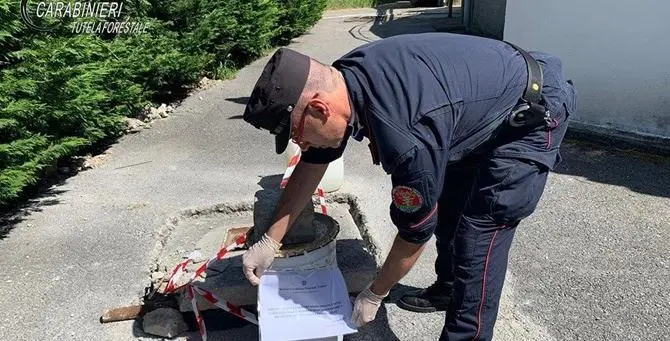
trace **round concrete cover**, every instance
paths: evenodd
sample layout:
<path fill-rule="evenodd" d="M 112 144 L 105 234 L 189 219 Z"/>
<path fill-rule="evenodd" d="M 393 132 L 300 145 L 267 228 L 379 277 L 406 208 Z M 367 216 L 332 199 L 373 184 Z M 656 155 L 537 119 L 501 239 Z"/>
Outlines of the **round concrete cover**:
<path fill-rule="evenodd" d="M 331 217 L 320 213 L 314 212 L 312 216 L 307 219 L 302 219 L 295 224 L 289 231 L 282 242 L 283 244 L 278 257 L 289 257 L 302 255 L 325 246 L 326 245 L 336 239 L 340 229 L 339 223 Z M 247 239 L 247 245 L 252 245 L 259 240 L 263 233 L 254 232 L 254 227 L 248 232 Z"/>

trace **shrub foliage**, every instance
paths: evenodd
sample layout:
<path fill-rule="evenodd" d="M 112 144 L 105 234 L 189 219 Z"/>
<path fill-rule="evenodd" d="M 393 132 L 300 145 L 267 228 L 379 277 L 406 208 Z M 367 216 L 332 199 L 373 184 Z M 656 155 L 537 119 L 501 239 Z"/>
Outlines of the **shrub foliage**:
<path fill-rule="evenodd" d="M 191 87 L 203 76 L 214 78 L 221 73 L 239 68 L 263 55 L 274 47 L 288 43 L 293 38 L 307 31 L 320 18 L 327 0 L 124 0 L 122 19 L 145 23 L 147 30 L 139 34 L 73 33 L 72 26 L 85 18 L 75 18 L 51 32 L 41 32 L 30 29 L 20 20 L 20 0 L 0 0 L 0 207 L 20 196 L 27 186 L 36 184 L 61 159 L 81 153 L 98 144 L 120 137 L 125 129 L 124 117 L 132 117 L 148 105 Z"/>

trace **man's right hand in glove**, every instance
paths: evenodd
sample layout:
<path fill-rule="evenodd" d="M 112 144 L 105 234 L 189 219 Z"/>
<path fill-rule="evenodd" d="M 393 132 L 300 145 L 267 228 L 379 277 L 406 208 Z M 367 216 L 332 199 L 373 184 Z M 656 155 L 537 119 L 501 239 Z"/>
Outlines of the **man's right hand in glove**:
<path fill-rule="evenodd" d="M 275 211 L 275 218 L 262 239 L 250 247 L 243 256 L 243 272 L 246 278 L 255 286 L 259 284 L 261 275 L 272 263 L 277 252 L 281 247 L 281 241 L 306 205 L 311 203 L 311 198 L 329 164 L 311 164 L 300 161 L 296 166 L 280 198 Z"/>
<path fill-rule="evenodd" d="M 243 271 L 246 278 L 250 281 L 252 285 L 257 286 L 260 282 L 260 277 L 267 268 L 271 265 L 278 250 L 281 248 L 282 244 L 273 239 L 266 234 L 264 234 L 261 240 L 252 245 L 242 256 L 243 264 Z"/>

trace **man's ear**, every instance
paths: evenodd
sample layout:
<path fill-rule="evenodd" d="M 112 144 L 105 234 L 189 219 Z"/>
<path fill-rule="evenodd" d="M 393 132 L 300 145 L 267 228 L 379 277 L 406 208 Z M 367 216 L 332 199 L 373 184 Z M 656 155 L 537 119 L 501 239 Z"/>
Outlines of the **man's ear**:
<path fill-rule="evenodd" d="M 326 102 L 319 97 L 317 93 L 307 104 L 307 110 L 309 110 L 310 114 L 321 120 L 325 121 L 331 114 L 330 109 Z"/>

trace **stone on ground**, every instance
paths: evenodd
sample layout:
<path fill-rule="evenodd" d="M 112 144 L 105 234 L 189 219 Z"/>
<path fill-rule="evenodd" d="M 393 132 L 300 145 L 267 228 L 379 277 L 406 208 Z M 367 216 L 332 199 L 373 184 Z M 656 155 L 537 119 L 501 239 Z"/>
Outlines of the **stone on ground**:
<path fill-rule="evenodd" d="M 144 315 L 143 320 L 143 329 L 145 333 L 163 337 L 172 338 L 188 330 L 188 326 L 185 321 L 182 315 L 178 310 L 171 308 L 159 308 Z"/>

